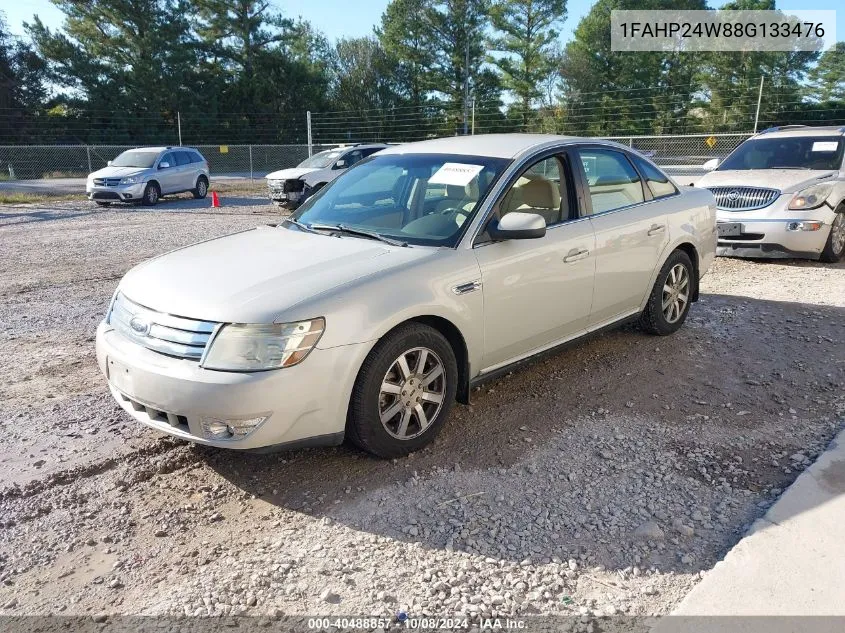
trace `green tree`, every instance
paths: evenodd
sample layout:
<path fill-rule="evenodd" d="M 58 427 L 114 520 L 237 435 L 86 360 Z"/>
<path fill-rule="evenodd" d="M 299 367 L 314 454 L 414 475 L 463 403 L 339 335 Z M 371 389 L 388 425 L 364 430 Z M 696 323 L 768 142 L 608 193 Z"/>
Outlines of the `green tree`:
<path fill-rule="evenodd" d="M 28 44 L 13 36 L 8 30 L 4 15 L 0 11 L 0 142 L 12 142 L 31 138 L 34 131 L 32 127 L 33 115 L 42 110 L 48 98 L 46 67 L 45 63 Z"/>
<path fill-rule="evenodd" d="M 566 0 L 494 0 L 490 10 L 491 23 L 497 33 L 490 41 L 491 48 L 502 55 L 492 58 L 492 62 L 501 72 L 503 86 L 512 92 L 521 105 L 522 123 L 526 124 L 533 104 L 542 97 L 544 92 L 543 81 L 548 78 L 556 62 L 554 43 L 558 36 L 555 26 L 563 21 L 566 15 Z"/>
<path fill-rule="evenodd" d="M 845 101 L 845 42 L 837 42 L 834 47 L 824 52 L 819 59 L 818 64 L 809 71 L 808 76 L 810 83 L 812 96 L 819 101 Z"/>
<path fill-rule="evenodd" d="M 431 50 L 435 53 L 429 88 L 443 96 L 447 110 L 445 133 L 468 132 L 469 120 L 470 95 L 474 95 L 478 103 L 482 101 L 485 108 L 493 106 L 488 100 L 494 99 L 498 103 L 500 90 L 498 76 L 490 72 L 484 72 L 483 65 L 486 53 L 484 35 L 489 21 L 487 0 L 441 0 L 432 4 L 425 12 L 425 18 L 431 26 L 432 34 Z"/>
<path fill-rule="evenodd" d="M 395 66 L 391 71 L 399 89 L 407 99 L 408 105 L 418 108 L 424 104 L 431 89 L 431 74 L 435 59 L 435 52 L 432 47 L 434 33 L 431 24 L 427 18 L 432 4 L 431 0 L 392 0 L 388 5 L 375 32 L 386 55 L 395 62 Z"/>
<path fill-rule="evenodd" d="M 677 9 L 706 10 L 705 0 L 599 0 L 576 28 L 573 40 L 566 45 L 562 63 L 564 105 L 561 122 L 564 131 L 592 135 L 666 133 L 690 131 L 684 128 L 696 90 L 694 84 L 698 69 L 697 58 L 688 53 L 664 52 L 611 52 L 610 35 L 611 11 L 615 9 Z"/>
<path fill-rule="evenodd" d="M 36 16 L 32 24 L 25 25 L 39 54 L 46 60 L 53 81 L 60 87 L 73 90 L 68 100 L 79 110 L 90 113 L 87 134 L 91 139 L 118 142 L 151 142 L 155 140 L 175 141 L 175 113 L 179 108 L 181 99 L 193 99 L 196 59 L 186 18 L 187 6 L 183 0 L 52 0 L 66 15 L 62 32 L 48 29 Z"/>

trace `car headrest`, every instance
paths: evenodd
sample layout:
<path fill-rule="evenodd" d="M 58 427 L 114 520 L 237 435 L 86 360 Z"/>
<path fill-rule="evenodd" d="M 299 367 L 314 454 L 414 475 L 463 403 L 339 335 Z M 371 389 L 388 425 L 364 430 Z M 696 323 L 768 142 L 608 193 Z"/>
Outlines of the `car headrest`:
<path fill-rule="evenodd" d="M 546 179 L 535 179 L 528 182 L 520 188 L 522 195 L 522 204 L 527 207 L 545 209 L 557 209 L 560 205 L 560 194 L 556 184 Z"/>

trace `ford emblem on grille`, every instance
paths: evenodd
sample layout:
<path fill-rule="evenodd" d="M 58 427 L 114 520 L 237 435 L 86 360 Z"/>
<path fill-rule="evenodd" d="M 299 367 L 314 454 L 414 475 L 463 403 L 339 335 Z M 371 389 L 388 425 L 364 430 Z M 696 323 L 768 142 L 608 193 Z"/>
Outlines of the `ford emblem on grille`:
<path fill-rule="evenodd" d="M 135 316 L 129 321 L 129 325 L 133 332 L 141 336 L 146 336 L 150 330 L 151 324 L 139 316 Z"/>

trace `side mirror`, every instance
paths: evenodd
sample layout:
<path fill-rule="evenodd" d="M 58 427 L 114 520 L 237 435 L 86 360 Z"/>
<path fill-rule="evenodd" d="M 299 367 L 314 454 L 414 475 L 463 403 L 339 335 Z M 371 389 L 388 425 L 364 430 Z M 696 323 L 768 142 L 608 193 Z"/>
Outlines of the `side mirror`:
<path fill-rule="evenodd" d="M 107 166 L 111 166 L 112 164 L 112 160 L 108 160 L 107 162 Z"/>
<path fill-rule="evenodd" d="M 716 169 L 720 163 L 720 159 L 716 158 L 706 161 L 701 167 L 706 171 L 712 171 Z"/>
<path fill-rule="evenodd" d="M 542 238 L 546 233 L 546 223 L 544 218 L 538 214 L 517 212 L 511 212 L 502 217 L 498 222 L 494 220 L 488 228 L 488 232 L 492 239 L 497 240 L 528 239 L 533 239 Z"/>
<path fill-rule="evenodd" d="M 339 159 L 335 164 L 335 168 L 338 169 L 345 168 L 347 164 L 345 159 Z"/>
<path fill-rule="evenodd" d="M 165 169 L 170 167 L 170 164 L 167 162 L 162 162 L 160 163 L 159 164 L 159 169 Z"/>

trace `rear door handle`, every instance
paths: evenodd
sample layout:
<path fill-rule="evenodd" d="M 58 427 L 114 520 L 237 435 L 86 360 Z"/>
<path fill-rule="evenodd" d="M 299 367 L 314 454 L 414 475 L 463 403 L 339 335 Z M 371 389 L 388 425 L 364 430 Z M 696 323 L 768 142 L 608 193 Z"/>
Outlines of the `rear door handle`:
<path fill-rule="evenodd" d="M 648 231 L 648 236 L 652 236 L 656 235 L 665 231 L 665 225 L 653 224 Z"/>
<path fill-rule="evenodd" d="M 589 256 L 589 250 L 579 249 L 572 249 L 563 259 L 564 263 L 570 263 L 581 260 Z"/>

